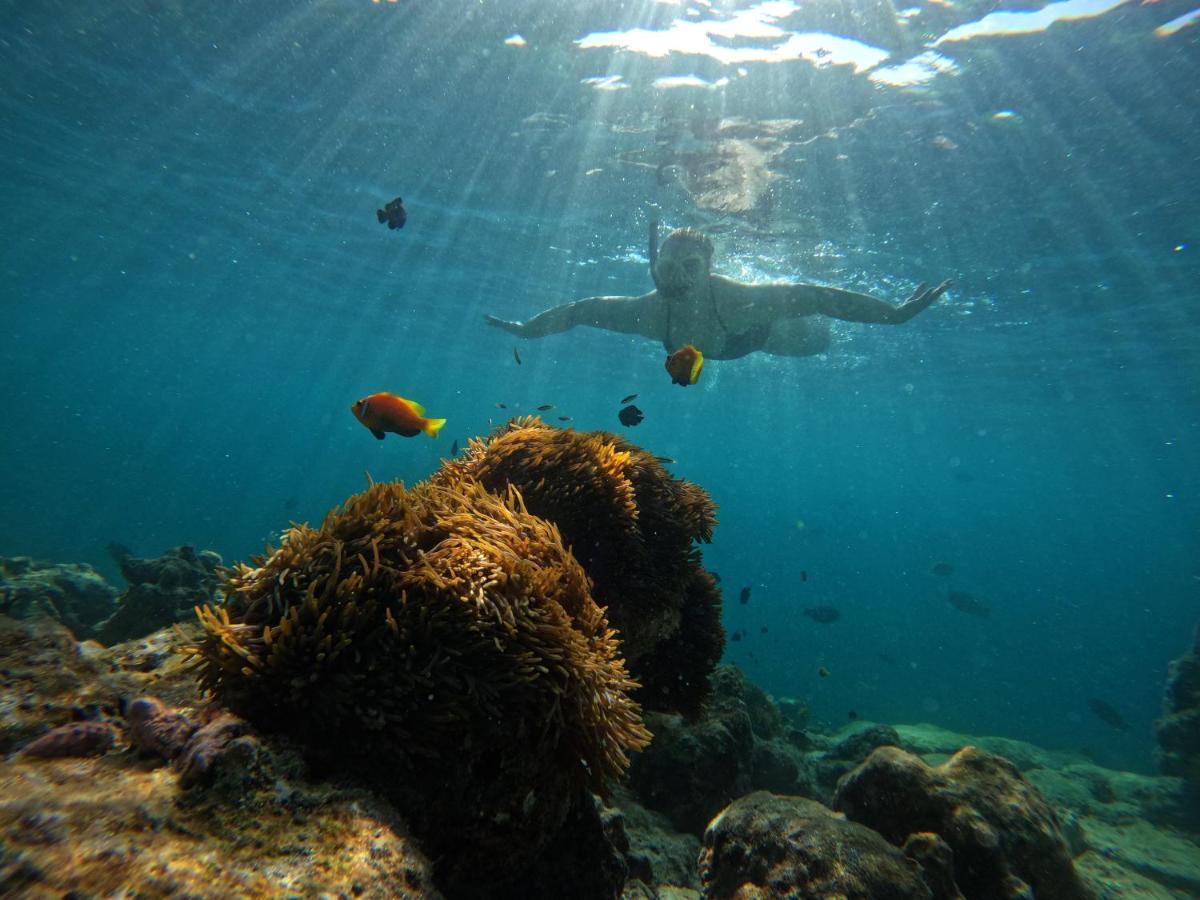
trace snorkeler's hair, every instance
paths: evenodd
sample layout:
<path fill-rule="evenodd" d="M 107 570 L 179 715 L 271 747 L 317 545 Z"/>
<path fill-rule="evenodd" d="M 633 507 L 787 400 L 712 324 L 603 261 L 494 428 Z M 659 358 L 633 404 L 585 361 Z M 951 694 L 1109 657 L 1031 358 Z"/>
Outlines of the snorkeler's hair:
<path fill-rule="evenodd" d="M 711 263 L 714 252 L 714 246 L 710 238 L 701 232 L 691 228 L 678 228 L 669 233 L 663 242 L 663 248 L 673 244 L 681 244 L 693 245 L 704 253 L 707 262 Z"/>

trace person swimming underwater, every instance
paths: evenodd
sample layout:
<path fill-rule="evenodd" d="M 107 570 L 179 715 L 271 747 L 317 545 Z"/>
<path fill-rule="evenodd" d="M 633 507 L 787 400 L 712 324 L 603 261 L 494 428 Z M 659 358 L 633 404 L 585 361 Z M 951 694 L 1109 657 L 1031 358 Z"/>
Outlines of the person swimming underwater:
<path fill-rule="evenodd" d="M 952 283 L 946 280 L 932 289 L 923 284 L 900 306 L 861 293 L 806 283 L 750 284 L 710 272 L 714 246 L 708 236 L 689 228 L 673 230 L 658 247 L 656 221 L 650 227 L 650 263 L 655 290 L 641 296 L 591 296 L 544 310 L 523 323 L 485 315 L 485 322 L 520 337 L 541 338 L 583 325 L 660 340 L 669 354 L 690 343 L 707 358 L 729 361 L 758 351 L 781 356 L 808 356 L 826 351 L 830 343 L 829 322 L 813 317 L 822 316 L 854 322 L 897 325 L 908 321 L 936 301 Z"/>

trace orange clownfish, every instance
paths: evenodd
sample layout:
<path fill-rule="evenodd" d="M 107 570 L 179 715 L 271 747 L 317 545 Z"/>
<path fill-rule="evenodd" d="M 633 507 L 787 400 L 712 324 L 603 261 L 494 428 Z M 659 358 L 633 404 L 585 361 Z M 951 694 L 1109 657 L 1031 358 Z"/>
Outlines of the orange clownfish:
<path fill-rule="evenodd" d="M 689 344 L 669 355 L 666 360 L 665 368 L 672 377 L 672 383 L 685 386 L 696 383 L 703 367 L 704 359 L 702 353 L 694 346 Z"/>
<path fill-rule="evenodd" d="M 424 417 L 425 409 L 415 402 L 387 392 L 379 392 L 359 400 L 351 406 L 352 413 L 379 440 L 383 440 L 387 431 L 411 438 L 422 432 L 435 439 L 446 421 L 444 418 L 433 419 Z"/>

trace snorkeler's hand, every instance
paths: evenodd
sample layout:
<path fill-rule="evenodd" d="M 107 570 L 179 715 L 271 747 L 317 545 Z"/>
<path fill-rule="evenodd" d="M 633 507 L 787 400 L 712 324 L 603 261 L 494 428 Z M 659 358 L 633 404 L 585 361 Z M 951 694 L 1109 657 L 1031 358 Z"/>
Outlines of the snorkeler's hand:
<path fill-rule="evenodd" d="M 926 283 L 922 283 L 910 297 L 899 307 L 894 310 L 894 323 L 904 323 L 925 309 L 938 299 L 953 284 L 949 279 L 930 289 Z"/>
<path fill-rule="evenodd" d="M 505 320 L 485 313 L 484 319 L 487 324 L 500 328 L 512 334 L 520 336 L 524 333 L 525 324 L 518 321 Z"/>

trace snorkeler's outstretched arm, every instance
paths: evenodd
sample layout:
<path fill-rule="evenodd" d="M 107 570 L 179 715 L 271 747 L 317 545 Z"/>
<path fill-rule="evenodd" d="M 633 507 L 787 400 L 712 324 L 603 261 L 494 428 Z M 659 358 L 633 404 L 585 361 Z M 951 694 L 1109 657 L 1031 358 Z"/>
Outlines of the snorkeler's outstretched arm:
<path fill-rule="evenodd" d="M 807 284 L 791 284 L 755 285 L 750 288 L 757 295 L 754 301 L 762 300 L 771 312 L 770 319 L 820 314 L 847 321 L 877 324 L 903 324 L 930 306 L 952 285 L 948 280 L 932 288 L 923 283 L 901 306 L 895 306 L 885 301 L 868 295 L 836 288 Z"/>
<path fill-rule="evenodd" d="M 585 298 L 548 309 L 523 322 L 505 320 L 489 315 L 483 316 L 487 323 L 521 337 L 538 338 L 566 331 L 577 326 L 588 326 L 623 333 L 637 334 L 654 338 L 660 337 L 660 331 L 654 292 L 640 297 L 610 296 Z"/>

